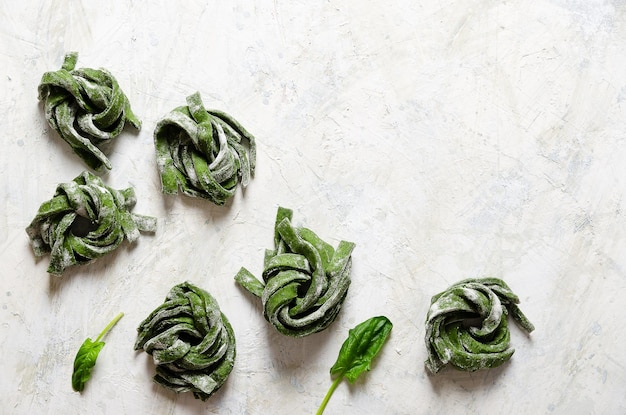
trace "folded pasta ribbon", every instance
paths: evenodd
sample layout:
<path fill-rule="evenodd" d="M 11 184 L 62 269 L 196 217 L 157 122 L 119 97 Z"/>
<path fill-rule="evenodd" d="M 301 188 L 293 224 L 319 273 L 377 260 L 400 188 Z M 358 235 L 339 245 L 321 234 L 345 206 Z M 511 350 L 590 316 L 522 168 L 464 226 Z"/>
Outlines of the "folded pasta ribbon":
<path fill-rule="evenodd" d="M 105 185 L 100 178 L 89 172 L 85 171 L 72 181 L 58 185 L 54 197 L 41 205 L 35 217 L 26 229 L 33 250 L 36 256 L 50 255 L 48 273 L 59 275 L 69 266 L 87 263 L 115 250 L 126 239 L 131 242 L 139 238 L 140 231 L 151 232 L 156 231 L 156 218 L 134 214 L 129 211 L 137 203 L 133 187 L 119 191 Z"/>
<path fill-rule="evenodd" d="M 256 159 L 256 147 L 254 137 L 231 116 L 221 111 L 204 109 L 199 92 L 187 97 L 187 105 L 176 108 L 158 122 L 154 134 L 154 138 L 163 194 L 177 194 L 179 189 L 188 196 L 205 198 L 218 205 L 223 205 L 235 192 L 237 184 L 241 183 L 242 187 L 246 187 L 254 174 Z"/>
<path fill-rule="evenodd" d="M 351 281 L 350 275 L 352 262 L 351 255 L 355 245 L 351 242 L 341 241 L 336 250 L 310 230 L 303 227 L 294 227 L 291 222 L 292 213 L 290 209 L 279 207 L 276 218 L 274 236 L 275 250 L 266 250 L 262 275 L 263 283 L 254 277 L 247 269 L 241 268 L 235 279 L 241 286 L 262 300 L 265 319 L 283 334 L 295 337 L 302 337 L 325 329 L 334 321 L 342 306 Z"/>
<path fill-rule="evenodd" d="M 111 169 L 111 164 L 101 147 L 120 134 L 127 121 L 137 129 L 141 128 L 141 123 L 131 109 L 129 101 L 110 72 L 105 69 L 75 68 L 78 56 L 76 52 L 66 54 L 61 70 L 44 73 L 38 88 L 39 98 L 44 104 L 45 116 L 49 124 L 71 147 L 76 154 L 92 169 L 98 170 L 104 167 Z"/>
<path fill-rule="evenodd" d="M 425 339 L 428 352 L 428 358 L 424 365 L 434 374 L 449 364 L 461 370 L 470 371 L 496 367 L 509 360 L 515 350 L 509 347 L 510 337 L 507 321 L 508 314 L 528 333 L 533 331 L 534 327 L 518 307 L 519 299 L 502 280 L 495 278 L 463 279 L 432 298 L 426 321 L 426 332 Z"/>
<path fill-rule="evenodd" d="M 206 291 L 188 282 L 173 287 L 167 295 L 163 304 L 154 310 L 138 327 L 138 335 L 134 348 L 150 354 L 156 366 L 155 382 L 178 393 L 191 391 L 196 399 L 206 400 L 224 384 L 233 367 L 236 353 L 234 332 L 226 316 L 222 313 L 216 300 Z"/>

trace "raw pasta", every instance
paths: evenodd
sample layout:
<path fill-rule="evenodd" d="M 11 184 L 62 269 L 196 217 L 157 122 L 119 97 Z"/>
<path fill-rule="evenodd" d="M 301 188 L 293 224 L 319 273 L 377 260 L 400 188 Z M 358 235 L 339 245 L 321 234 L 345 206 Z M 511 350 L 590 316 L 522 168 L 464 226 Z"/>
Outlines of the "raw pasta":
<path fill-rule="evenodd" d="M 38 88 L 39 98 L 44 104 L 45 115 L 49 124 L 72 148 L 75 153 L 91 168 L 97 170 L 103 167 L 111 169 L 111 163 L 100 147 L 120 134 L 127 121 L 137 129 L 141 128 L 141 122 L 132 111 L 128 100 L 111 73 L 105 69 L 75 68 L 78 56 L 75 51 L 66 55 L 62 67 L 58 71 L 44 73 Z"/>
<path fill-rule="evenodd" d="M 258 280 L 246 268 L 242 268 L 234 278 L 241 286 L 262 300 L 265 318 L 281 333 L 295 337 L 301 337 L 323 330 L 334 321 L 342 306 L 351 281 L 350 275 L 352 262 L 351 255 L 355 245 L 351 242 L 341 241 L 336 250 L 307 228 L 295 227 L 291 224 L 292 210 L 280 207 L 277 212 L 274 238 L 275 250 L 266 250 L 263 274 L 263 283 Z"/>
<path fill-rule="evenodd" d="M 160 173 L 163 194 L 177 194 L 179 189 L 188 196 L 205 198 L 218 205 L 222 205 L 234 195 L 238 182 L 245 188 L 254 174 L 256 158 L 256 150 L 255 139 L 233 118 L 224 112 L 204 109 L 199 92 L 187 97 L 187 105 L 176 108 L 158 122 L 154 134 L 158 168 Z"/>
<path fill-rule="evenodd" d="M 432 298 L 426 321 L 426 332 L 425 339 L 428 352 L 426 367 L 433 373 L 440 371 L 447 363 L 461 370 L 470 371 L 499 366 L 508 360 L 515 351 L 509 347 L 510 334 L 508 329 L 507 316 L 510 313 L 514 320 L 527 332 L 533 331 L 534 327 L 517 306 L 519 299 L 502 280 L 495 278 L 462 280 Z"/>
<path fill-rule="evenodd" d="M 196 399 L 206 400 L 222 386 L 233 368 L 236 353 L 234 332 L 226 316 L 222 313 L 216 300 L 206 291 L 188 282 L 173 287 L 167 295 L 163 304 L 153 311 L 138 327 L 138 335 L 135 345 L 135 350 L 142 350 L 151 355 L 156 366 L 155 382 L 178 393 L 191 391 Z"/>
<path fill-rule="evenodd" d="M 26 229 L 33 251 L 37 257 L 50 253 L 49 273 L 60 275 L 67 267 L 77 264 L 84 264 L 115 250 L 125 238 L 132 243 L 140 236 L 140 231 L 156 232 L 156 219 L 152 217 L 137 215 L 130 212 L 136 203 L 134 188 L 129 188 L 119 191 L 106 186 L 99 177 L 85 171 L 72 181 L 58 185 L 54 197 L 41 205 L 35 217 Z"/>

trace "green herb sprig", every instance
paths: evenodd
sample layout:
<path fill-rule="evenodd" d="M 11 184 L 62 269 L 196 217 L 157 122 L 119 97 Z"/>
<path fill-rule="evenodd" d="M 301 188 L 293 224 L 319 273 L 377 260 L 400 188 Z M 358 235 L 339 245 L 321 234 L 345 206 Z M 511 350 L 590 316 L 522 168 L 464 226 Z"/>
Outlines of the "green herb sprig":
<path fill-rule="evenodd" d="M 91 376 L 92 369 L 95 365 L 98 356 L 105 343 L 101 340 L 106 333 L 122 318 L 124 314 L 120 312 L 104 329 L 98 336 L 94 342 L 90 337 L 86 339 L 81 346 L 78 351 L 74 361 L 74 367 L 72 377 L 72 386 L 74 390 L 79 392 L 83 391 L 85 384 Z"/>
<path fill-rule="evenodd" d="M 320 406 L 316 414 L 321 415 L 335 390 L 344 377 L 352 384 L 360 374 L 371 369 L 371 363 L 374 358 L 380 351 L 387 339 L 393 326 L 390 320 L 384 316 L 377 316 L 369 319 L 359 324 L 354 328 L 349 331 L 348 337 L 344 342 L 339 352 L 337 360 L 330 370 L 330 374 L 335 378 Z"/>

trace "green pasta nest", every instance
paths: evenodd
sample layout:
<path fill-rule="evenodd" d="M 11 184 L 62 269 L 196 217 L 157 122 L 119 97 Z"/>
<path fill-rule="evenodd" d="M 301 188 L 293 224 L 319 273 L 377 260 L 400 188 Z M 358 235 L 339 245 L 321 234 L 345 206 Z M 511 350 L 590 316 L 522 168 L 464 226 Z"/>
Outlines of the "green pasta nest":
<path fill-rule="evenodd" d="M 66 55 L 61 70 L 44 73 L 38 88 L 39 98 L 44 104 L 45 116 L 50 126 L 70 145 L 73 150 L 90 168 L 98 170 L 104 167 L 111 170 L 111 163 L 102 150 L 102 146 L 120 134 L 127 121 L 137 129 L 141 128 L 141 123 L 131 110 L 130 103 L 113 76 L 105 69 L 75 68 L 78 56 L 75 51 Z"/>
<path fill-rule="evenodd" d="M 280 332 L 288 336 L 301 337 L 318 332 L 326 328 L 334 321 L 342 306 L 351 281 L 350 275 L 352 262 L 351 255 L 355 245 L 351 242 L 341 241 L 336 250 L 310 230 L 303 227 L 294 227 L 291 222 L 292 210 L 280 207 L 277 212 L 274 236 L 275 250 L 266 250 L 263 274 L 263 283 L 257 280 L 246 268 L 242 268 L 234 278 L 241 286 L 262 300 L 265 318 Z"/>
<path fill-rule="evenodd" d="M 35 217 L 26 229 L 33 250 L 36 256 L 50 254 L 49 273 L 60 275 L 67 267 L 77 264 L 85 264 L 114 250 L 126 239 L 132 242 L 138 238 L 141 231 L 152 232 L 156 231 L 156 218 L 133 214 L 129 211 L 137 203 L 133 187 L 119 191 L 105 185 L 100 178 L 88 172 L 84 172 L 70 182 L 58 185 L 54 197 L 41 205 Z"/>
<path fill-rule="evenodd" d="M 191 391 L 196 399 L 206 400 L 222 386 L 233 368 L 236 353 L 234 332 L 226 316 L 222 313 L 216 300 L 207 292 L 188 282 L 173 287 L 167 295 L 163 304 L 154 310 L 138 327 L 138 335 L 135 345 L 135 350 L 142 350 L 151 355 L 156 366 L 155 382 L 178 393 Z"/>
<path fill-rule="evenodd" d="M 446 365 L 450 364 L 458 369 L 468 371 L 497 367 L 510 359 L 515 350 L 509 347 L 510 337 L 507 321 L 508 313 L 527 332 L 533 331 L 534 327 L 517 306 L 519 299 L 502 280 L 495 278 L 462 280 L 433 297 L 426 321 L 426 332 L 425 339 L 428 351 L 426 366 L 433 374 L 439 371 Z"/>
<path fill-rule="evenodd" d="M 157 156 L 157 164 L 160 174 L 163 194 L 177 194 L 179 189 L 188 196 L 205 198 L 218 205 L 222 205 L 233 196 L 239 183 L 245 188 L 254 174 L 256 158 L 255 138 L 231 116 L 221 111 L 205 109 L 198 92 L 187 98 L 187 105 L 176 108 L 159 121 L 154 132 L 154 138 Z"/>

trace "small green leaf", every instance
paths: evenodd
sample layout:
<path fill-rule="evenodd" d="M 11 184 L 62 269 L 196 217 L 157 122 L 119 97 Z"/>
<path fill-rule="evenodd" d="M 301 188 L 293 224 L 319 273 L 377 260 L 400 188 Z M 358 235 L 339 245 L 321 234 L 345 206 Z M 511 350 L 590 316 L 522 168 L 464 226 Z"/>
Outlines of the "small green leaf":
<path fill-rule="evenodd" d="M 371 369 L 371 363 L 373 359 L 379 352 L 386 340 L 392 328 L 392 324 L 387 317 L 381 316 L 377 317 L 373 317 L 350 330 L 348 337 L 341 347 L 337 361 L 332 367 L 330 371 L 331 375 L 336 376 L 345 376 L 352 384 L 360 374 Z"/>
<path fill-rule="evenodd" d="M 119 313 L 105 328 L 98 336 L 94 342 L 91 338 L 87 338 L 80 347 L 75 357 L 72 378 L 72 386 L 75 391 L 81 392 L 84 388 L 85 384 L 90 378 L 92 369 L 95 365 L 99 354 L 105 343 L 100 340 L 117 322 L 123 315 L 123 313 Z"/>
<path fill-rule="evenodd" d="M 321 415 L 334 391 L 340 382 L 345 377 L 352 384 L 360 374 L 371 369 L 371 362 L 380 351 L 387 339 L 393 326 L 390 320 L 384 316 L 373 317 L 361 323 L 349 331 L 348 337 L 343 344 L 340 350 L 337 360 L 330 370 L 331 376 L 336 377 L 318 410 L 317 415 Z"/>
<path fill-rule="evenodd" d="M 72 386 L 75 391 L 82 391 L 86 382 L 90 378 L 92 369 L 95 365 L 98 355 L 105 343 L 100 341 L 98 342 L 94 342 L 88 337 L 81 346 L 74 360 L 74 370 L 72 376 Z"/>

